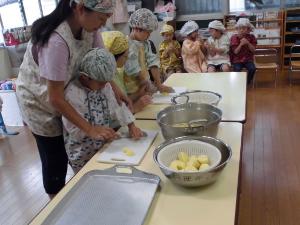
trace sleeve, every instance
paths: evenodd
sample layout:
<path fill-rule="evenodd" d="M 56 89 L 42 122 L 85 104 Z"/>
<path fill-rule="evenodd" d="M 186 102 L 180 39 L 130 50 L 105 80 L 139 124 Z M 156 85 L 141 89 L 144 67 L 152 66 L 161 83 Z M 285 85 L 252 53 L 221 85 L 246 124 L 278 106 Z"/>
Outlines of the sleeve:
<path fill-rule="evenodd" d="M 165 54 L 164 55 L 167 46 L 166 45 L 164 42 L 162 42 L 159 47 L 159 55 L 161 59 L 167 58 Z"/>
<path fill-rule="evenodd" d="M 85 110 L 86 109 L 85 104 L 85 98 L 82 96 L 86 96 L 81 89 L 76 86 L 72 84 L 70 84 L 65 91 L 65 98 L 80 115 L 84 118 Z M 86 136 L 85 132 L 84 132 L 65 117 L 62 117 L 62 121 L 64 130 L 68 135 L 65 135 L 65 138 L 68 138 L 80 140 L 84 138 Z M 74 95 L 75 96 L 77 97 L 75 99 Z"/>
<path fill-rule="evenodd" d="M 100 31 L 95 31 L 93 35 L 94 37 L 93 48 L 104 48 L 104 45 L 101 33 Z"/>
<path fill-rule="evenodd" d="M 111 86 L 108 82 L 103 90 L 103 92 L 104 94 L 108 100 L 108 105 L 111 116 L 113 119 L 117 119 L 119 122 L 121 126 L 125 126 L 133 122 L 135 119 L 133 115 L 129 109 L 127 107 L 124 102 L 123 102 L 121 106 L 118 104 Z"/>
<path fill-rule="evenodd" d="M 251 35 L 250 43 L 251 43 L 255 48 L 257 44 L 257 40 L 255 36 L 253 35 Z"/>
<path fill-rule="evenodd" d="M 233 35 L 230 40 L 230 53 L 233 54 L 234 54 L 234 50 L 238 47 L 239 43 L 240 43 L 238 37 L 235 35 Z"/>
<path fill-rule="evenodd" d="M 129 51 L 128 58 L 125 64 L 124 69 L 125 73 L 130 76 L 137 76 L 141 70 L 141 68 L 139 62 L 138 56 L 139 52 L 138 46 L 134 43 L 131 40 L 129 43 Z"/>
<path fill-rule="evenodd" d="M 222 37 L 221 42 L 220 49 L 224 50 L 224 52 L 225 54 L 229 52 L 229 49 L 230 43 L 229 39 L 227 35 L 223 35 L 223 39 Z"/>
<path fill-rule="evenodd" d="M 177 49 L 181 49 L 181 46 L 179 42 L 178 41 L 174 41 L 175 45 L 176 50 Z"/>
<path fill-rule="evenodd" d="M 153 66 L 160 67 L 160 62 L 159 58 L 156 54 L 152 52 L 150 42 L 146 41 L 144 45 L 145 47 L 145 55 L 147 63 L 148 68 L 153 67 Z"/>
<path fill-rule="evenodd" d="M 195 42 L 193 41 L 185 40 L 183 43 L 182 49 L 183 48 L 185 53 L 188 55 L 193 55 L 197 54 L 200 50 L 200 45 L 201 45 L 199 41 L 195 41 Z"/>
<path fill-rule="evenodd" d="M 63 81 L 67 80 L 67 69 L 69 58 L 69 49 L 66 42 L 65 41 L 60 35 L 54 32 L 50 37 L 48 42 L 46 46 L 41 48 L 40 48 L 38 52 L 38 60 L 39 64 L 40 76 L 48 80 L 57 81 Z"/>

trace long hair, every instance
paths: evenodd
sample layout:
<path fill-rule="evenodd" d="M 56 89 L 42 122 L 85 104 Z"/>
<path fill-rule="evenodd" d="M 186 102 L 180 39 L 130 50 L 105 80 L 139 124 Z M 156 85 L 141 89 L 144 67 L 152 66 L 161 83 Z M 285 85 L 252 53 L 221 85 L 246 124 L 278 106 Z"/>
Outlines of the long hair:
<path fill-rule="evenodd" d="M 41 46 L 41 47 L 45 45 L 48 41 L 53 31 L 67 18 L 72 14 L 72 9 L 70 6 L 70 0 L 60 0 L 57 6 L 53 12 L 48 15 L 37 20 L 33 23 L 32 28 L 32 43 Z"/>

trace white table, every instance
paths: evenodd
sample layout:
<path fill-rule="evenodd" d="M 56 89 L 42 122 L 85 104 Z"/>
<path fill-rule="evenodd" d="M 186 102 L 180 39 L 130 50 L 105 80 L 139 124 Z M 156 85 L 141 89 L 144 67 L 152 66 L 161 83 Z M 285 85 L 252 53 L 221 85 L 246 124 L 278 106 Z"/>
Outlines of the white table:
<path fill-rule="evenodd" d="M 161 187 L 158 191 L 146 218 L 145 225 L 182 225 L 186 224 L 193 225 L 205 224 L 212 225 L 235 225 L 237 194 L 238 196 L 238 181 L 242 133 L 242 123 L 237 123 L 227 122 L 225 123 L 220 123 L 218 134 L 217 136 L 232 148 L 233 154 L 231 160 L 224 169 L 216 182 L 205 187 L 188 189 L 173 184 L 164 176 L 153 160 L 153 150 L 163 141 L 160 135 L 157 137 L 152 146 L 148 151 L 140 166 L 137 166 L 138 169 L 161 176 Z M 30 225 L 36 225 L 41 223 L 59 202 L 78 181 L 85 173 L 91 170 L 109 168 L 113 164 L 108 164 L 98 163 L 96 160 L 101 153 L 97 153 L 74 178 L 72 178 L 64 188 L 56 196 L 36 217 Z M 146 121 L 136 121 L 138 126 L 144 129 L 150 129 L 157 130 L 158 126 L 155 121 L 150 120 Z M 78 215 L 73 215 L 75 220 Z"/>
<path fill-rule="evenodd" d="M 246 93 L 247 85 L 246 87 L 247 77 L 245 72 L 224 72 L 222 73 L 177 73 L 172 75 L 166 80 L 165 84 L 174 87 L 185 87 L 189 90 L 201 90 L 212 91 L 220 94 L 222 98 L 217 107 L 223 111 L 222 121 L 233 122 L 240 122 L 244 123 L 246 120 Z M 168 104 L 151 104 L 142 111 L 134 115 L 138 119 L 155 119 L 158 112 L 168 106 Z"/>

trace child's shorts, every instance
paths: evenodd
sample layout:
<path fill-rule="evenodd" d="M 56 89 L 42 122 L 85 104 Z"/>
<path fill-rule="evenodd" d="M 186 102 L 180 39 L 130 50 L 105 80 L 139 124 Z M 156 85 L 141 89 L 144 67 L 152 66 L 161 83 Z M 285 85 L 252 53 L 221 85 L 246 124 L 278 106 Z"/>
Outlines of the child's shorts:
<path fill-rule="evenodd" d="M 216 65 L 212 64 L 208 64 L 207 67 L 208 70 L 211 66 L 212 67 L 216 70 L 214 71 L 223 71 L 223 66 L 226 65 L 231 66 L 227 63 L 224 63 Z"/>

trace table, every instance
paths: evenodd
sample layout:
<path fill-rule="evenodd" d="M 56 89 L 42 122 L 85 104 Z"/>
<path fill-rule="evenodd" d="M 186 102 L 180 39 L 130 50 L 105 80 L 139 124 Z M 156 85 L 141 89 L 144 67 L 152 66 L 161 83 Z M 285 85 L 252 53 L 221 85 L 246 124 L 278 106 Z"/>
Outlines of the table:
<path fill-rule="evenodd" d="M 174 87 L 178 86 L 185 87 L 189 90 L 203 90 L 216 92 L 222 95 L 222 98 L 217 107 L 223 111 L 222 121 L 233 122 L 240 122 L 245 123 L 246 119 L 246 92 L 247 88 L 246 84 L 247 80 L 247 76 L 245 72 L 221 72 L 219 73 L 177 73 L 172 75 L 168 78 L 164 84 Z M 158 112 L 168 106 L 167 104 L 151 104 L 142 111 L 135 114 L 136 119 L 155 119 Z"/>
<path fill-rule="evenodd" d="M 224 123 L 221 121 L 217 137 L 232 147 L 233 154 L 230 162 L 224 169 L 216 182 L 205 187 L 188 189 L 173 184 L 164 176 L 153 160 L 153 151 L 163 140 L 159 134 L 140 165 L 135 168 L 154 174 L 159 175 L 161 179 L 161 187 L 158 191 L 146 218 L 145 225 L 180 225 L 184 224 L 195 225 L 203 224 L 216 225 L 234 225 L 236 216 L 236 205 L 238 197 L 238 183 L 241 145 L 243 124 L 239 123 L 228 122 Z M 56 196 L 35 218 L 30 224 L 33 225 L 41 224 L 42 222 L 58 203 L 85 173 L 91 170 L 109 168 L 113 164 L 105 164 L 96 162 L 99 153 L 97 153 L 66 185 Z M 159 129 L 156 121 L 146 120 L 135 121 L 138 126 L 144 129 L 151 129 L 155 130 Z"/>

